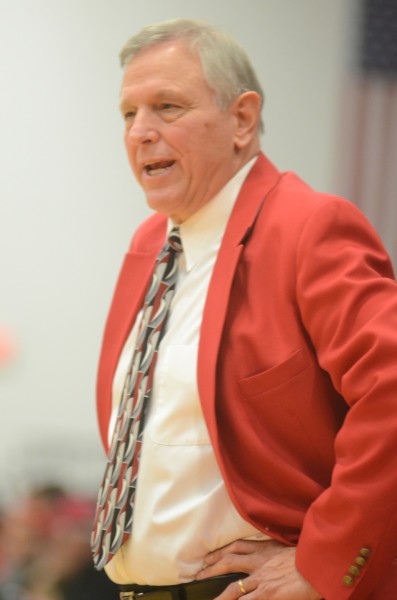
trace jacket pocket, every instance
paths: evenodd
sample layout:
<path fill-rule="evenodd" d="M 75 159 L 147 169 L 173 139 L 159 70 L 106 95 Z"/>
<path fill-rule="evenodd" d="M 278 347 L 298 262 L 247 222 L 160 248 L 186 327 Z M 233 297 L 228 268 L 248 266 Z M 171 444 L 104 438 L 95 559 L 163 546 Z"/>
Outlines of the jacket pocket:
<path fill-rule="evenodd" d="M 302 349 L 298 349 L 283 361 L 270 368 L 245 378 L 238 381 L 240 391 L 244 397 L 250 398 L 267 391 L 275 390 L 276 388 L 285 384 L 309 367 L 309 364 Z"/>

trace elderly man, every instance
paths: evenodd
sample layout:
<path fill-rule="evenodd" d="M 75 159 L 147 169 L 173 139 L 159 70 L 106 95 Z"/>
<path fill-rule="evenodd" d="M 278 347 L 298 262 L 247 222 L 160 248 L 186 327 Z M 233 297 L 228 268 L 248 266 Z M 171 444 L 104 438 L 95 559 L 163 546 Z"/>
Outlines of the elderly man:
<path fill-rule="evenodd" d="M 397 590 L 397 501 L 397 366 L 397 291 L 391 265 L 379 238 L 361 214 L 349 201 L 315 192 L 292 173 L 281 173 L 260 151 L 262 91 L 248 58 L 234 39 L 202 22 L 178 20 L 148 27 L 128 41 L 121 54 L 124 75 L 121 92 L 121 109 L 125 124 L 125 143 L 131 167 L 145 194 L 147 203 L 156 212 L 135 233 L 118 281 L 104 336 L 98 379 L 98 407 L 101 435 L 110 456 L 100 492 L 92 541 L 95 564 L 120 586 L 120 597 L 154 600 L 234 600 L 246 594 L 248 600 L 395 599 Z"/>

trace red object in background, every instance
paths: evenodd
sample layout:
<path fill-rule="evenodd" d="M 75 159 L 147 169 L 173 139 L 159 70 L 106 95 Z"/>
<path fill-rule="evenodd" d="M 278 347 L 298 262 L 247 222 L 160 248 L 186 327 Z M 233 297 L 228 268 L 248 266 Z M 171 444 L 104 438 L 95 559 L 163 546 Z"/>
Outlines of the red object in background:
<path fill-rule="evenodd" d="M 14 337 L 11 332 L 4 328 L 5 327 L 0 326 L 0 366 L 13 360 L 16 354 L 16 341 Z"/>

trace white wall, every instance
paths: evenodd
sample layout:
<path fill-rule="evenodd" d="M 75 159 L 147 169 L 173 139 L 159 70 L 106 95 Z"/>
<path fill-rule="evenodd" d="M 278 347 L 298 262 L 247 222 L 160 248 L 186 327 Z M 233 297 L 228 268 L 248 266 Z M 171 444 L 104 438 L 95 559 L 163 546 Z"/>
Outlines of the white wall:
<path fill-rule="evenodd" d="M 345 0 L 203 0 L 198 3 L 185 0 L 153 0 L 147 3 L 125 0 L 0 0 L 0 285 L 0 326 L 6 326 L 17 338 L 18 352 L 14 362 L 0 368 L 0 499 L 21 491 L 21 479 L 44 481 L 47 476 L 61 474 L 71 486 L 95 488 L 104 461 L 97 434 L 94 401 L 96 365 L 103 326 L 118 269 L 132 231 L 147 213 L 143 197 L 131 177 L 122 146 L 122 126 L 117 107 L 120 76 L 117 52 L 129 36 L 147 23 L 180 16 L 204 18 L 225 27 L 241 41 L 253 59 L 266 92 L 264 150 L 283 169 L 294 169 L 317 189 L 332 190 L 335 127 L 340 84 L 345 54 Z"/>

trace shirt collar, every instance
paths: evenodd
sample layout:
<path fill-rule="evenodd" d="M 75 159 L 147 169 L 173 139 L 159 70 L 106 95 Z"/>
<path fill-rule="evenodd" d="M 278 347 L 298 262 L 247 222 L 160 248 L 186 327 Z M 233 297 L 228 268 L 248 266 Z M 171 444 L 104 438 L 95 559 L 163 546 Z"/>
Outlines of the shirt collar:
<path fill-rule="evenodd" d="M 180 225 L 179 225 L 187 271 L 190 271 L 192 268 L 208 250 L 219 244 L 223 236 L 226 226 L 243 183 L 257 158 L 257 155 L 238 171 L 215 196 L 198 211 Z M 175 225 L 170 218 L 168 224 L 168 232 Z"/>

